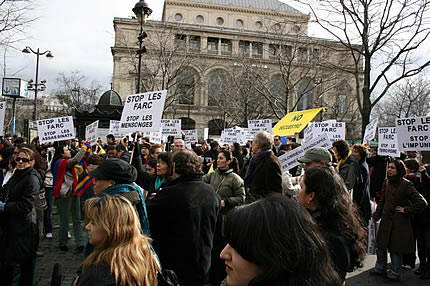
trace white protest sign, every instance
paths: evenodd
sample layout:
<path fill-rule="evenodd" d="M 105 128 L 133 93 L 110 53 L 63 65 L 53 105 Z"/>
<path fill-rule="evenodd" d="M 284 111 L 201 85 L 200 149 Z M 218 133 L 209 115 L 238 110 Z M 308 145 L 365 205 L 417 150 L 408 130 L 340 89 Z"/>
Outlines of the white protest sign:
<path fill-rule="evenodd" d="M 162 119 L 161 122 L 162 131 L 162 135 L 167 136 L 181 136 L 181 120 L 179 119 Z"/>
<path fill-rule="evenodd" d="M 207 140 L 209 137 L 209 128 L 204 128 L 204 140 Z"/>
<path fill-rule="evenodd" d="M 124 133 L 123 134 L 120 130 L 120 123 L 122 122 L 115 120 L 110 120 L 109 130 L 109 134 L 111 134 L 116 138 L 114 139 L 119 140 L 123 137 Z"/>
<path fill-rule="evenodd" d="M 263 120 L 248 120 L 248 132 L 252 134 L 254 134 L 258 132 L 266 131 L 273 135 L 272 122 L 272 120 L 270 119 L 265 119 Z"/>
<path fill-rule="evenodd" d="M 430 117 L 429 116 L 425 117 L 414 117 L 410 118 L 396 119 L 396 126 L 399 150 L 408 151 L 426 151 L 430 150 Z"/>
<path fill-rule="evenodd" d="M 307 125 L 309 126 L 305 128 L 305 142 L 308 142 L 313 139 L 323 134 L 327 134 L 331 142 L 345 139 L 345 134 L 346 126 L 345 122 L 337 122 L 334 120 L 328 120 L 321 122 L 312 122 Z"/>
<path fill-rule="evenodd" d="M 158 132 L 161 125 L 161 117 L 164 109 L 164 105 L 167 93 L 167 90 L 155 91 L 127 96 L 121 118 L 121 123 L 120 130 L 125 133 L 138 131 L 145 132 L 145 131 L 152 132 Z"/>
<path fill-rule="evenodd" d="M 378 130 L 378 149 L 377 151 L 378 155 L 383 156 L 387 156 L 400 157 L 400 153 L 398 147 L 398 141 L 397 136 L 396 127 L 379 127 Z"/>
<path fill-rule="evenodd" d="M 86 140 L 86 141 L 90 142 L 91 145 L 93 145 L 97 144 L 97 140 L 98 130 L 99 121 L 98 120 L 86 126 L 85 136 Z"/>
<path fill-rule="evenodd" d="M 185 139 L 184 141 L 188 143 L 194 142 L 198 142 L 197 131 L 198 130 L 184 130 L 185 135 Z"/>
<path fill-rule="evenodd" d="M 231 144 L 235 143 L 236 139 L 236 133 L 235 129 L 231 128 L 227 128 L 229 129 L 224 129 L 221 135 L 221 143 L 222 141 L 223 145 L 225 144 Z"/>
<path fill-rule="evenodd" d="M 50 142 L 60 141 L 73 139 L 75 138 L 75 134 L 73 122 L 73 116 L 67 116 L 65 117 L 60 117 L 41 120 L 37 120 L 37 126 L 40 143 L 42 144 Z"/>
<path fill-rule="evenodd" d="M 192 144 L 190 143 L 186 143 L 185 145 L 186 149 L 191 150 L 192 150 Z"/>
<path fill-rule="evenodd" d="M 160 132 L 150 132 L 149 141 L 152 143 L 157 144 L 161 144 L 162 137 Z"/>
<path fill-rule="evenodd" d="M 278 158 L 282 166 L 283 170 L 288 170 L 300 164 L 297 160 L 302 157 L 307 150 L 316 147 L 331 148 L 332 146 L 331 142 L 328 137 L 327 134 L 324 134 L 320 136 L 311 140 L 305 144 L 290 151 L 286 153 L 279 157 Z"/>
<path fill-rule="evenodd" d="M 6 110 L 6 102 L 0 102 L 0 136 L 3 136 L 4 134 L 3 127 L 4 129 L 5 108 Z"/>
<path fill-rule="evenodd" d="M 366 127 L 363 139 L 363 144 L 365 144 L 375 138 L 376 134 L 377 126 L 378 122 L 378 118 L 377 118 L 373 120 L 366 126 Z"/>

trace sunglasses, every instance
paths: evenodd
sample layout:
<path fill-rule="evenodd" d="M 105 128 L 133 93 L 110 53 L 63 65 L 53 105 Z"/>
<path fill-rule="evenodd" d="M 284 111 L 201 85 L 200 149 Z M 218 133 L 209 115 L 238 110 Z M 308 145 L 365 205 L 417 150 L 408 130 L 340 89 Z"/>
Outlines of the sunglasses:
<path fill-rule="evenodd" d="M 31 160 L 27 158 L 16 157 L 15 161 L 18 162 L 23 161 L 21 162 L 27 163 Z"/>

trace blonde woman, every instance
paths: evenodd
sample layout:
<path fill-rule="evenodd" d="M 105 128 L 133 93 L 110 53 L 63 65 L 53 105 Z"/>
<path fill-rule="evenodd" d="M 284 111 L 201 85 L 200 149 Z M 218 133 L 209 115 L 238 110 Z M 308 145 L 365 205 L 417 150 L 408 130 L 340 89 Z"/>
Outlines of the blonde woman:
<path fill-rule="evenodd" d="M 82 271 L 77 281 L 76 285 L 89 285 L 93 286 L 110 285 L 116 285 L 157 286 L 157 264 L 150 247 L 149 238 L 141 234 L 140 223 L 132 205 L 128 200 L 120 196 L 107 196 L 88 199 L 85 204 L 84 208 L 86 216 L 87 224 L 85 228 L 88 232 L 90 242 L 95 248 L 93 252 L 85 259 L 81 266 Z"/>

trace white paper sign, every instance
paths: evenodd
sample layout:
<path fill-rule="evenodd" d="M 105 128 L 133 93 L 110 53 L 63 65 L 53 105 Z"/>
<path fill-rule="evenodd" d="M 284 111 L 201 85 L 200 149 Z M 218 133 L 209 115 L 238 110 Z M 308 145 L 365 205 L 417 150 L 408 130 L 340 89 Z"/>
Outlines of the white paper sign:
<path fill-rule="evenodd" d="M 120 127 L 120 123 L 122 122 L 115 120 L 110 120 L 109 130 L 109 134 L 112 134 L 115 138 L 115 140 L 120 140 L 124 135 L 125 134 L 121 132 Z"/>
<path fill-rule="evenodd" d="M 209 128 L 204 128 L 204 140 L 207 140 L 209 137 Z"/>
<path fill-rule="evenodd" d="M 185 135 L 185 139 L 184 141 L 188 143 L 197 142 L 198 142 L 197 131 L 198 130 L 184 130 Z"/>
<path fill-rule="evenodd" d="M 162 131 L 162 135 L 167 136 L 181 136 L 181 120 L 179 119 L 162 119 L 161 122 Z"/>
<path fill-rule="evenodd" d="M 149 139 L 151 143 L 157 144 L 161 144 L 162 137 L 160 133 L 161 132 L 150 132 L 150 139 Z"/>
<path fill-rule="evenodd" d="M 5 116 L 6 102 L 0 102 L 0 136 L 3 136 L 4 134 L 4 120 Z"/>
<path fill-rule="evenodd" d="M 248 132 L 252 134 L 254 134 L 258 132 L 266 131 L 273 135 L 272 122 L 272 120 L 270 119 L 265 119 L 263 120 L 248 120 Z"/>
<path fill-rule="evenodd" d="M 312 122 L 307 125 L 309 126 L 305 128 L 305 142 L 308 142 L 313 139 L 323 134 L 327 134 L 331 142 L 335 142 L 336 141 L 345 139 L 345 134 L 346 126 L 345 122 L 337 122 L 334 120 L 327 120 L 329 121 L 317 122 Z"/>
<path fill-rule="evenodd" d="M 396 127 L 379 127 L 378 130 L 378 149 L 377 151 L 378 155 L 383 156 L 387 156 L 400 157 L 400 152 L 398 149 L 398 141 L 397 136 Z"/>
<path fill-rule="evenodd" d="M 158 132 L 161 125 L 161 119 L 164 108 L 165 99 L 168 91 L 164 90 L 162 91 L 156 91 L 132 95 L 127 96 L 121 118 L 121 125 L 120 130 L 125 133 L 139 131 L 144 132 L 146 131 L 151 132 Z"/>
<path fill-rule="evenodd" d="M 408 151 L 426 151 L 430 150 L 430 117 L 428 116 L 426 117 L 414 117 L 410 118 L 396 119 L 396 130 L 397 130 L 399 150 Z"/>
<path fill-rule="evenodd" d="M 85 135 L 86 141 L 90 142 L 90 143 L 92 146 L 96 144 L 97 144 L 97 140 L 98 130 L 99 121 L 98 120 L 94 122 L 87 126 L 86 125 L 86 130 Z"/>
<path fill-rule="evenodd" d="M 378 118 L 377 118 L 373 120 L 366 126 L 365 133 L 363 139 L 363 144 L 365 144 L 375 138 L 376 134 L 377 126 L 378 122 Z"/>
<path fill-rule="evenodd" d="M 283 170 L 288 170 L 300 164 L 297 160 L 302 157 L 307 150 L 316 147 L 331 148 L 332 146 L 331 142 L 328 137 L 326 133 L 322 135 L 313 139 L 305 144 L 290 151 L 286 153 L 279 157 L 278 158 L 282 166 Z"/>
<path fill-rule="evenodd" d="M 73 120 L 73 116 L 68 116 L 64 117 L 60 117 L 41 120 L 37 120 L 37 126 L 40 143 L 42 144 L 50 142 L 60 141 L 73 139 L 75 138 L 75 134 Z"/>

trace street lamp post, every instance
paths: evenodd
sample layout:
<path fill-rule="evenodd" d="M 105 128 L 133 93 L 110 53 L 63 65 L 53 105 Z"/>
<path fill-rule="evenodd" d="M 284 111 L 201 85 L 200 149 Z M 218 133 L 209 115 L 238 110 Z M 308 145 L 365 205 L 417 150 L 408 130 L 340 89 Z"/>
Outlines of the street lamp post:
<path fill-rule="evenodd" d="M 151 15 L 152 11 L 149 7 L 145 0 L 139 0 L 141 1 L 137 2 L 132 10 L 135 14 L 140 25 L 140 32 L 138 36 L 139 45 L 139 49 L 135 50 L 138 55 L 138 73 L 137 80 L 136 93 L 140 93 L 141 70 L 141 66 L 142 54 L 146 52 L 146 48 L 143 45 L 143 41 L 147 36 L 147 35 L 143 30 L 143 26 L 146 22 L 147 17 Z"/>
<path fill-rule="evenodd" d="M 52 53 L 48 50 L 43 52 L 40 52 L 39 47 L 36 52 L 31 48 L 29 46 L 25 46 L 27 47 L 21 51 L 24 53 L 31 53 L 36 54 L 37 58 L 36 63 L 36 76 L 34 86 L 34 107 L 32 119 L 35 120 L 33 121 L 37 120 L 37 99 L 38 89 L 39 81 L 38 83 L 39 77 L 38 78 L 39 69 L 39 59 L 40 55 L 46 55 L 47 58 L 52 58 L 54 57 Z"/>

